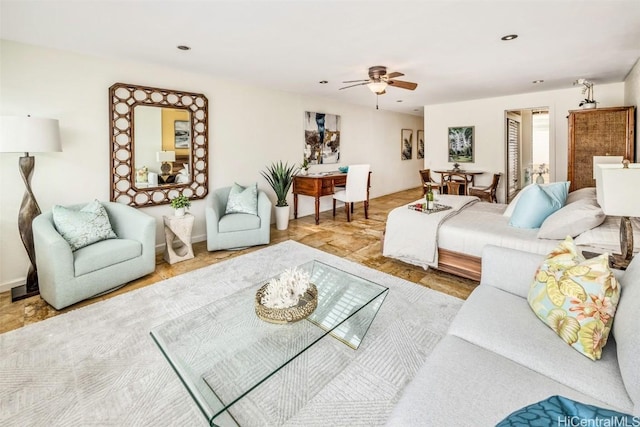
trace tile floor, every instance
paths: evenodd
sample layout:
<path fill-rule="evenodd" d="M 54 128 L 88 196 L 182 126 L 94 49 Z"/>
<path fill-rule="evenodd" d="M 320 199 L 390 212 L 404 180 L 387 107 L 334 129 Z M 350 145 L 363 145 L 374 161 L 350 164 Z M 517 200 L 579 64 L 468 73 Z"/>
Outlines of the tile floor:
<path fill-rule="evenodd" d="M 421 268 L 383 257 L 381 251 L 381 240 L 388 212 L 398 206 L 422 197 L 422 188 L 415 188 L 370 200 L 369 220 L 365 220 L 362 204 L 356 204 L 355 211 L 351 223 L 347 223 L 344 209 L 338 209 L 334 219 L 331 211 L 321 212 L 319 225 L 315 225 L 313 215 L 290 221 L 289 228 L 284 231 L 278 231 L 272 225 L 271 244 L 291 239 L 318 249 L 356 262 L 429 288 L 461 298 L 466 298 L 475 287 L 477 282 L 434 270 L 425 271 Z M 162 258 L 162 254 L 157 255 L 157 265 L 154 273 L 132 282 L 112 293 L 76 304 L 58 312 L 37 296 L 11 303 L 10 292 L 0 293 L 0 333 L 16 329 L 26 325 L 136 289 L 147 286 L 168 278 L 262 248 L 256 247 L 238 251 L 225 251 L 207 252 L 205 242 L 194 243 L 195 259 L 169 265 Z"/>

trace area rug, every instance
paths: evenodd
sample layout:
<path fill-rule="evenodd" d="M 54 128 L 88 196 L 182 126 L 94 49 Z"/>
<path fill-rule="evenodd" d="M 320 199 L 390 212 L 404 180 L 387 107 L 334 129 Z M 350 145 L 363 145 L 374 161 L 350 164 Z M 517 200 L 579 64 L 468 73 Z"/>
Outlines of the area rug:
<path fill-rule="evenodd" d="M 283 270 L 315 259 L 388 287 L 389 294 L 358 350 L 354 351 L 343 345 L 335 354 L 348 354 L 338 371 L 323 369 L 334 354 L 320 348 L 288 371 L 279 380 L 266 382 L 253 392 L 247 401 L 269 409 L 261 411 L 241 410 L 241 425 L 340 426 L 366 426 L 383 425 L 402 392 L 444 333 L 462 303 L 459 299 L 443 294 L 292 241 L 288 241 L 200 269 L 13 331 L 0 335 L 0 426 L 204 426 L 208 423 L 148 333 L 153 327 L 278 274 Z M 296 382 L 302 372 L 316 372 L 304 381 L 317 385 L 297 394 Z M 285 387 L 289 393 L 279 394 Z"/>

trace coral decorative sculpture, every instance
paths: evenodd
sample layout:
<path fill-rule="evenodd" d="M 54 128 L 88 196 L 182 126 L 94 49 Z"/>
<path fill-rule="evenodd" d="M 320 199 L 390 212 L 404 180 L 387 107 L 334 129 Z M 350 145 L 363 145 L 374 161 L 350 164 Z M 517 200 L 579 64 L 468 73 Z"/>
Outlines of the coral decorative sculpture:
<path fill-rule="evenodd" d="M 267 285 L 263 293 L 261 300 L 262 305 L 269 308 L 287 308 L 296 306 L 301 298 L 305 293 L 309 287 L 310 275 L 308 272 L 295 269 L 286 269 L 279 277 L 271 280 Z"/>

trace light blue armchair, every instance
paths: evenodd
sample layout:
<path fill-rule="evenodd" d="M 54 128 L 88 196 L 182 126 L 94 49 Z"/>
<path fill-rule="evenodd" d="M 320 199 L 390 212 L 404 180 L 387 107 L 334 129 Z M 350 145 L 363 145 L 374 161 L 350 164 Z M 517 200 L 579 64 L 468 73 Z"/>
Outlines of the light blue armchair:
<path fill-rule="evenodd" d="M 231 187 L 225 187 L 213 191 L 207 196 L 205 214 L 207 237 L 207 250 L 212 251 L 226 249 L 237 249 L 252 246 L 268 244 L 270 240 L 270 228 L 272 204 L 264 191 L 258 190 L 258 215 L 239 213 L 225 214 L 228 199 Z"/>
<path fill-rule="evenodd" d="M 42 214 L 35 218 L 32 224 L 40 293 L 43 299 L 58 310 L 78 302 L 113 290 L 128 282 L 155 271 L 155 219 L 137 209 L 121 203 L 100 202 L 105 208 L 114 232 L 119 238 L 104 240 L 84 247 L 72 252 L 68 242 L 56 231 L 51 210 Z M 66 208 L 80 210 L 85 204 L 69 206 Z"/>

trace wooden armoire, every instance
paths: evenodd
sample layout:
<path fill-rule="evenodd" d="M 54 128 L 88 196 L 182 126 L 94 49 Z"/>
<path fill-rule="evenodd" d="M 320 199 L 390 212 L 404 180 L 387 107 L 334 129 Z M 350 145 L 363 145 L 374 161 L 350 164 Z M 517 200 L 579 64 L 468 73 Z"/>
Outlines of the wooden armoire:
<path fill-rule="evenodd" d="M 621 156 L 635 163 L 634 114 L 635 106 L 577 110 L 569 111 L 568 179 L 571 183 L 570 192 L 585 187 L 595 187 L 595 181 L 593 177 L 593 156 L 603 156 L 608 155 Z"/>

